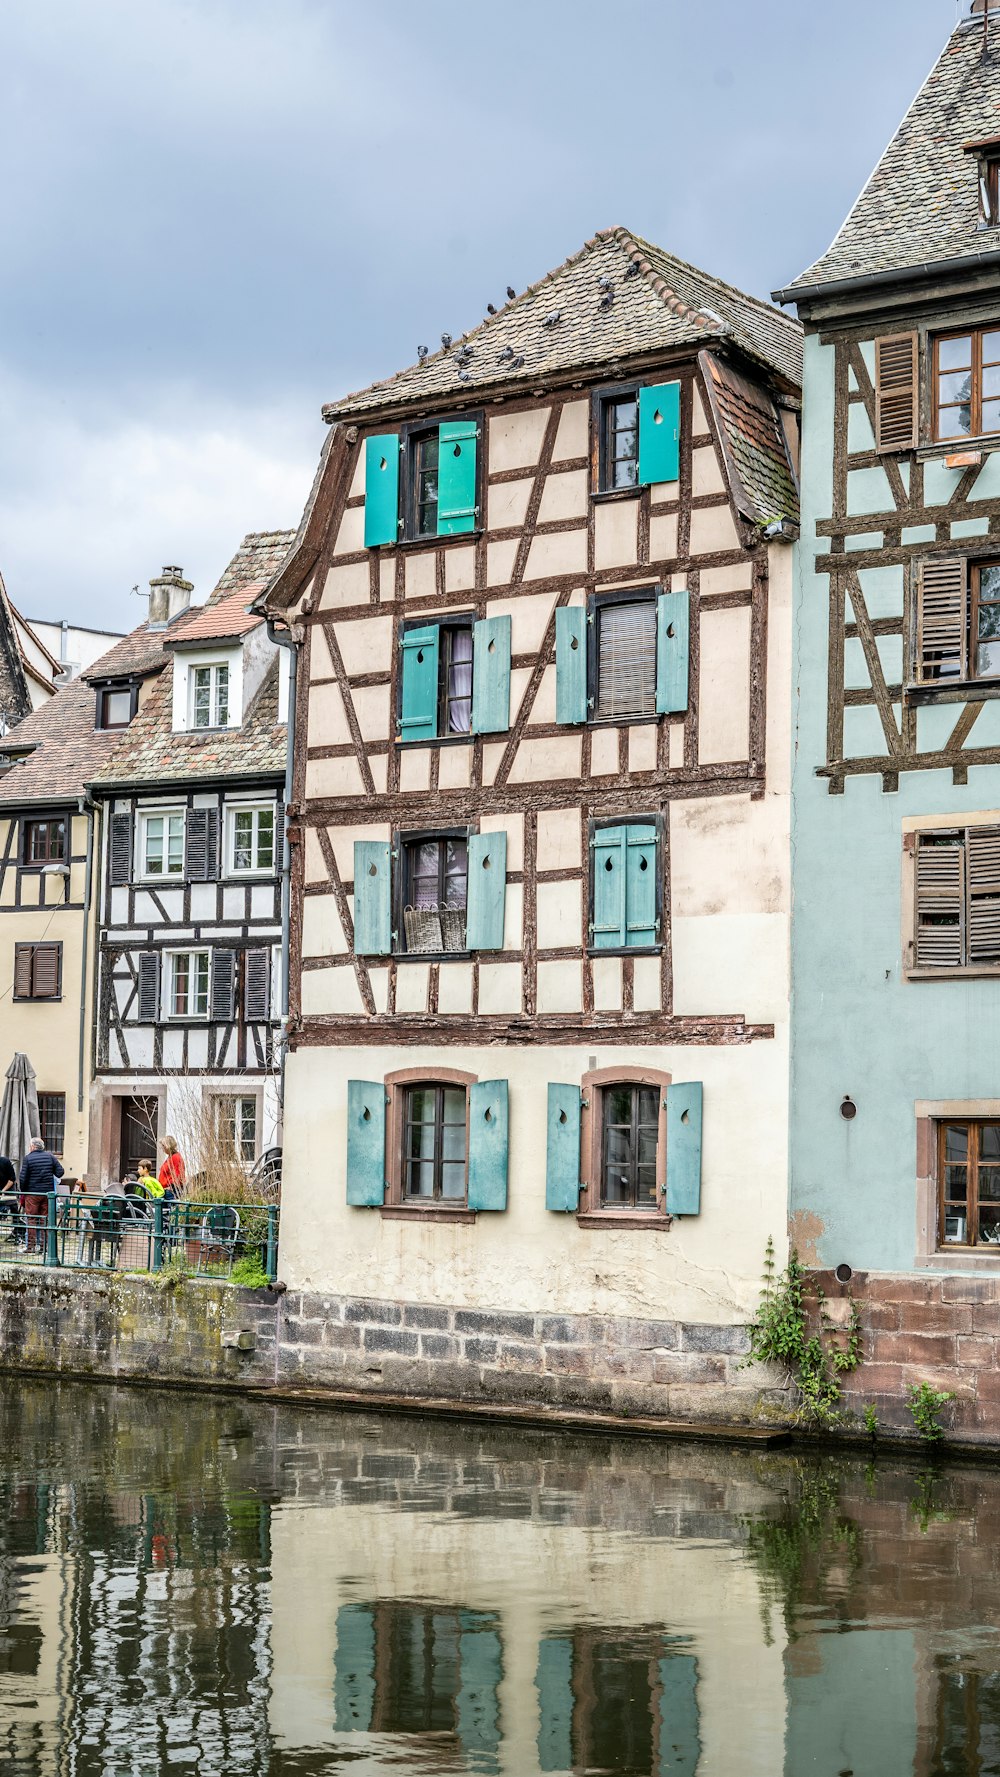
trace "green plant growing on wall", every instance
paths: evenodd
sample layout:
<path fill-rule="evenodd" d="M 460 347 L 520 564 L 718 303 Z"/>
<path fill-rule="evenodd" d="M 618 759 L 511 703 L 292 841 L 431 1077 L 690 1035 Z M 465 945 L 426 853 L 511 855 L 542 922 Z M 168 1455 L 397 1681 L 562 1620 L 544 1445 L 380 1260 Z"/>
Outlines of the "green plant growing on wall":
<path fill-rule="evenodd" d="M 248 1288 L 261 1288 L 266 1286 L 269 1280 L 257 1253 L 245 1255 L 233 1265 L 230 1282 Z"/>
<path fill-rule="evenodd" d="M 784 1365 L 799 1392 L 799 1418 L 827 1430 L 842 1421 L 841 1378 L 857 1368 L 863 1357 L 858 1308 L 852 1299 L 850 1320 L 843 1332 L 843 1343 L 838 1342 L 821 1294 L 819 1301 L 819 1329 L 810 1334 L 805 1303 L 804 1271 L 793 1247 L 785 1270 L 777 1272 L 772 1238 L 767 1241 L 760 1304 L 748 1328 L 750 1351 L 744 1364 L 774 1362 Z"/>
<path fill-rule="evenodd" d="M 908 1389 L 908 1407 L 919 1435 L 925 1442 L 936 1443 L 944 1437 L 944 1430 L 939 1421 L 938 1415 L 943 1407 L 955 1398 L 952 1392 L 935 1390 L 924 1380 L 918 1384 L 911 1384 Z"/>
<path fill-rule="evenodd" d="M 878 1423 L 876 1409 L 873 1403 L 869 1402 L 865 1405 L 862 1415 L 862 1420 L 865 1431 L 874 1444 L 878 1434 Z"/>

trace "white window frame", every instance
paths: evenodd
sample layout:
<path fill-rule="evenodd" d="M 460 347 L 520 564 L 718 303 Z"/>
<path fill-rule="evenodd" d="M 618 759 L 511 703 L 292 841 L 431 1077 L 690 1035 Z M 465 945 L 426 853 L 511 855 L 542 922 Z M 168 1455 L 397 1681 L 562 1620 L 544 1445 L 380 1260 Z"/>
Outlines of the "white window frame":
<path fill-rule="evenodd" d="M 136 875 L 142 881 L 162 883 L 183 883 L 185 874 L 186 808 L 173 806 L 140 810 L 138 825 L 138 851 Z M 149 869 L 147 865 L 147 830 L 149 821 L 160 820 L 164 821 L 163 848 L 163 860 L 165 865 L 169 858 L 170 822 L 173 818 L 180 821 L 181 848 L 179 870 L 169 871 L 165 868 L 158 871 Z"/>
<path fill-rule="evenodd" d="M 231 701 L 233 686 L 229 660 L 191 662 L 188 673 L 188 727 L 191 732 L 205 732 L 230 726 Z M 197 720 L 197 688 L 198 674 L 208 673 L 209 693 L 209 722 L 200 724 Z M 220 697 L 220 676 L 225 673 L 225 717 L 222 719 Z"/>
<path fill-rule="evenodd" d="M 234 803 L 227 806 L 227 874 L 242 879 L 251 877 L 272 878 L 278 870 L 277 847 L 277 807 L 274 801 L 254 803 Z M 254 862 L 248 867 L 238 867 L 236 861 L 236 824 L 238 816 L 248 813 L 253 817 L 251 847 L 252 854 L 256 856 L 259 840 L 259 818 L 261 814 L 270 814 L 272 821 L 272 861 L 268 866 Z"/>
<path fill-rule="evenodd" d="M 217 1138 L 221 1147 L 228 1130 L 223 1128 L 223 1119 L 231 1107 L 251 1106 L 253 1113 L 253 1134 L 252 1151 L 247 1153 L 244 1148 L 242 1132 L 242 1110 L 233 1107 L 234 1152 L 232 1156 L 239 1165 L 250 1168 L 256 1161 L 260 1150 L 260 1106 L 257 1093 L 226 1093 L 217 1095 L 215 1101 L 216 1127 Z"/>
<path fill-rule="evenodd" d="M 211 950 L 203 946 L 169 950 L 164 953 L 166 964 L 163 1000 L 163 1019 L 170 1022 L 208 1022 L 211 1005 Z M 205 1002 L 203 1011 L 191 1010 L 181 1012 L 175 1011 L 175 982 L 177 963 L 182 959 L 188 959 L 190 984 L 190 967 L 192 960 L 205 957 Z"/>

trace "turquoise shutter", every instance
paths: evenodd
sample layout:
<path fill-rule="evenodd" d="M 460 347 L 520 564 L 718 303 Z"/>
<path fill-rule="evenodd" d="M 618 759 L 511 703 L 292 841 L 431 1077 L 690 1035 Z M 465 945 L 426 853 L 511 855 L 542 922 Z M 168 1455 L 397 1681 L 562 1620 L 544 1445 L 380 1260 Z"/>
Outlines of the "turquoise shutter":
<path fill-rule="evenodd" d="M 639 388 L 639 436 L 638 479 L 641 486 L 676 481 L 679 477 L 680 439 L 680 383 L 647 386 Z"/>
<path fill-rule="evenodd" d="M 477 513 L 476 501 L 478 428 L 474 421 L 464 420 L 442 423 L 439 428 L 439 448 L 437 529 L 438 535 L 450 535 L 474 531 L 476 527 Z"/>
<path fill-rule="evenodd" d="M 503 831 L 469 836 L 468 850 L 467 949 L 474 951 L 502 951 L 504 946 L 504 927 L 507 835 Z"/>
<path fill-rule="evenodd" d="M 348 1086 L 347 1182 L 346 1199 L 348 1204 L 361 1207 L 380 1207 L 384 1204 L 385 1173 L 385 1090 L 382 1082 L 350 1080 Z"/>
<path fill-rule="evenodd" d="M 703 1088 L 700 1082 L 684 1084 L 671 1084 L 667 1089 L 666 1211 L 674 1215 L 696 1215 L 700 1209 L 702 1131 Z"/>
<path fill-rule="evenodd" d="M 375 1696 L 375 1637 L 373 1613 L 369 1607 L 348 1604 L 337 1611 L 334 1665 L 334 1691 L 335 1727 L 338 1732 L 369 1732 Z"/>
<path fill-rule="evenodd" d="M 439 646 L 439 626 L 432 624 L 404 631 L 401 636 L 402 666 L 401 714 L 399 722 L 400 740 L 406 743 L 437 737 Z"/>
<path fill-rule="evenodd" d="M 557 722 L 563 724 L 578 724 L 587 720 L 587 644 L 586 611 L 582 606 L 561 606 L 556 610 L 556 630 Z"/>
<path fill-rule="evenodd" d="M 539 1709 L 538 1759 L 541 1772 L 566 1772 L 572 1769 L 572 1722 L 574 1703 L 572 1684 L 572 1643 L 568 1638 L 544 1637 L 539 1644 L 535 1682 Z"/>
<path fill-rule="evenodd" d="M 550 1082 L 548 1088 L 546 1159 L 546 1210 L 575 1213 L 578 1208 L 581 1185 L 580 1171 L 581 1123 L 582 1098 L 579 1086 Z"/>
<path fill-rule="evenodd" d="M 626 913 L 625 942 L 629 947 L 651 946 L 658 941 L 658 926 L 656 910 L 658 866 L 657 830 L 654 824 L 628 825 L 626 832 L 626 884 L 625 903 Z"/>
<path fill-rule="evenodd" d="M 594 948 L 623 948 L 626 943 L 626 853 L 627 829 L 623 827 L 609 827 L 596 830 L 592 841 L 591 854 L 593 890 L 593 925 L 590 942 Z"/>
<path fill-rule="evenodd" d="M 701 1753 L 699 1708 L 697 1698 L 698 1667 L 695 1656 L 677 1654 L 658 1661 L 660 1697 L 659 1704 L 659 1770 L 673 1777 L 695 1777 Z"/>
<path fill-rule="evenodd" d="M 511 616 L 503 615 L 477 621 L 473 629 L 473 672 L 471 728 L 474 734 L 506 731 L 510 724 Z"/>
<path fill-rule="evenodd" d="M 689 699 L 689 592 L 687 588 L 658 594 L 657 606 L 656 710 L 660 715 L 687 711 Z"/>
<path fill-rule="evenodd" d="M 502 1674 L 502 1649 L 500 1637 L 495 1628 L 484 1625 L 480 1613 L 462 1612 L 460 1619 L 463 1631 L 458 1638 L 459 1666 L 461 1685 L 455 1700 L 456 1724 L 460 1745 L 472 1769 L 496 1769 L 493 1757 L 500 1747 L 498 1690 Z"/>
<path fill-rule="evenodd" d="M 508 1084 L 505 1079 L 474 1083 L 469 1089 L 468 1207 L 473 1210 L 504 1211 L 507 1203 L 508 1153 Z"/>
<path fill-rule="evenodd" d="M 396 543 L 398 536 L 399 439 L 397 433 L 370 436 L 365 443 L 365 506 L 364 539 L 366 548 Z"/>
<path fill-rule="evenodd" d="M 354 847 L 354 947 L 356 955 L 388 955 L 391 950 L 390 849 L 388 841 L 356 841 Z"/>

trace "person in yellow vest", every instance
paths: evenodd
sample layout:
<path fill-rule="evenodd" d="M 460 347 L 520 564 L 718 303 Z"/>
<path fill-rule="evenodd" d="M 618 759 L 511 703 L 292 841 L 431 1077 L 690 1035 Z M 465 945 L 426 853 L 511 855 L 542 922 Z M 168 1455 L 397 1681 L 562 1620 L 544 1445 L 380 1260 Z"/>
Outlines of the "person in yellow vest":
<path fill-rule="evenodd" d="M 162 1198 L 164 1194 L 164 1187 L 152 1172 L 145 1161 L 139 1161 L 137 1171 L 138 1184 L 144 1194 L 153 1199 Z"/>

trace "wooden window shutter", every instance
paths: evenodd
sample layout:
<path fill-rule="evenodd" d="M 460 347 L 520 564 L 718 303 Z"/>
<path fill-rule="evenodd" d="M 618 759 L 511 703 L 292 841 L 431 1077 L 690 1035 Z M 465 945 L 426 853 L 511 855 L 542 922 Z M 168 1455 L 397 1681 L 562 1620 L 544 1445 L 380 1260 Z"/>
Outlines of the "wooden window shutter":
<path fill-rule="evenodd" d="M 156 1023 L 160 1017 L 160 972 L 161 960 L 159 952 L 143 952 L 138 955 L 138 1016 L 140 1021 L 146 1023 Z"/>
<path fill-rule="evenodd" d="M 876 450 L 881 453 L 897 453 L 915 449 L 918 441 L 918 338 L 915 332 L 886 336 L 875 340 Z"/>
<path fill-rule="evenodd" d="M 131 880 L 132 870 L 132 819 L 130 814 L 125 812 L 112 813 L 110 824 L 110 882 L 115 886 L 126 884 Z"/>
<path fill-rule="evenodd" d="M 633 603 L 610 603 L 601 607 L 598 614 L 597 713 L 599 717 L 612 717 L 655 714 L 656 708 L 657 638 L 657 610 L 653 601 L 647 599 Z"/>
<path fill-rule="evenodd" d="M 510 725 L 511 635 L 511 616 L 504 615 L 477 621 L 473 628 L 473 674 L 471 728 L 474 734 L 506 732 Z"/>
<path fill-rule="evenodd" d="M 575 1213 L 578 1208 L 581 1185 L 580 1168 L 582 1097 L 578 1086 L 550 1081 L 548 1088 L 546 1155 L 546 1210 Z"/>
<path fill-rule="evenodd" d="M 32 988 L 33 972 L 32 967 L 34 946 L 28 944 L 15 944 L 14 995 L 19 999 L 27 999 L 32 997 Z"/>
<path fill-rule="evenodd" d="M 61 977 L 62 945 L 58 943 L 47 943 L 34 946 L 32 997 L 40 999 L 57 999 L 61 997 Z"/>
<path fill-rule="evenodd" d="M 915 897 L 916 907 L 915 963 L 917 968 L 958 967 L 963 964 L 965 947 L 965 857 L 960 835 L 952 832 L 946 834 L 919 835 L 917 844 Z"/>
<path fill-rule="evenodd" d="M 626 884 L 625 903 L 625 944 L 636 947 L 653 946 L 658 940 L 657 899 L 658 851 L 656 826 L 650 824 L 629 825 L 626 830 L 625 853 Z"/>
<path fill-rule="evenodd" d="M 351 1205 L 362 1207 L 379 1207 L 384 1203 L 385 1181 L 385 1092 L 383 1083 L 352 1080 L 348 1082 L 348 1116 L 346 1201 Z"/>
<path fill-rule="evenodd" d="M 504 1211 L 507 1205 L 508 1161 L 508 1083 L 506 1079 L 473 1083 L 469 1088 L 469 1138 L 467 1203 L 470 1209 L 480 1211 Z"/>
<path fill-rule="evenodd" d="M 391 950 L 391 879 L 389 842 L 380 841 L 356 841 L 354 847 L 354 947 L 356 955 L 388 955 Z"/>
<path fill-rule="evenodd" d="M 344 1605 L 337 1611 L 333 1687 L 334 1725 L 337 1732 L 368 1732 L 371 1727 L 376 1695 L 376 1639 L 374 1613 L 371 1607 L 362 1605 Z"/>
<path fill-rule="evenodd" d="M 215 1022 L 231 1022 L 235 1015 L 236 952 L 228 949 L 214 949 L 211 954 L 210 995 L 210 1019 Z"/>
<path fill-rule="evenodd" d="M 587 689 L 587 619 L 583 606 L 563 606 L 556 609 L 556 719 L 559 724 L 580 724 L 586 722 L 588 710 Z"/>
<path fill-rule="evenodd" d="M 192 808 L 188 812 L 185 828 L 185 874 L 189 881 L 204 881 L 218 878 L 218 810 L 209 808 Z"/>
<path fill-rule="evenodd" d="M 623 827 L 599 828 L 594 835 L 591 848 L 593 925 L 591 940 L 594 948 L 624 948 L 626 941 L 626 843 L 627 829 Z"/>
<path fill-rule="evenodd" d="M 476 500 L 478 427 L 474 421 L 465 419 L 452 422 L 443 422 L 439 428 L 437 532 L 440 536 L 475 531 L 478 514 Z"/>
<path fill-rule="evenodd" d="M 439 649 L 439 625 L 433 624 L 402 632 L 400 643 L 402 652 L 400 738 L 405 743 L 435 738 L 437 734 Z"/>
<path fill-rule="evenodd" d="M 270 950 L 255 948 L 246 950 L 244 964 L 244 1021 L 249 1022 L 266 1022 L 270 1015 Z"/>
<path fill-rule="evenodd" d="M 922 560 L 919 569 L 917 658 L 919 680 L 925 682 L 967 677 L 967 606 L 968 564 L 963 556 Z"/>
<path fill-rule="evenodd" d="M 969 964 L 1000 965 L 1000 826 L 968 828 L 966 835 L 967 925 L 967 960 Z"/>
<path fill-rule="evenodd" d="M 666 1210 L 671 1215 L 696 1215 L 700 1210 L 703 1094 L 702 1083 L 672 1084 L 666 1088 L 667 1128 L 666 1183 Z"/>
<path fill-rule="evenodd" d="M 638 394 L 639 428 L 638 476 L 640 485 L 678 481 L 680 454 L 680 382 L 640 387 Z"/>
<path fill-rule="evenodd" d="M 395 543 L 398 539 L 399 437 L 394 433 L 369 437 L 365 443 L 365 503 L 364 540 L 366 548 Z"/>
<path fill-rule="evenodd" d="M 687 587 L 659 594 L 657 600 L 656 695 L 656 710 L 658 714 L 686 713 L 689 701 L 689 655 L 690 593 Z"/>
<path fill-rule="evenodd" d="M 468 844 L 468 880 L 466 938 L 467 949 L 474 951 L 501 951 L 504 947 L 504 931 L 507 834 L 502 831 L 469 836 Z"/>

